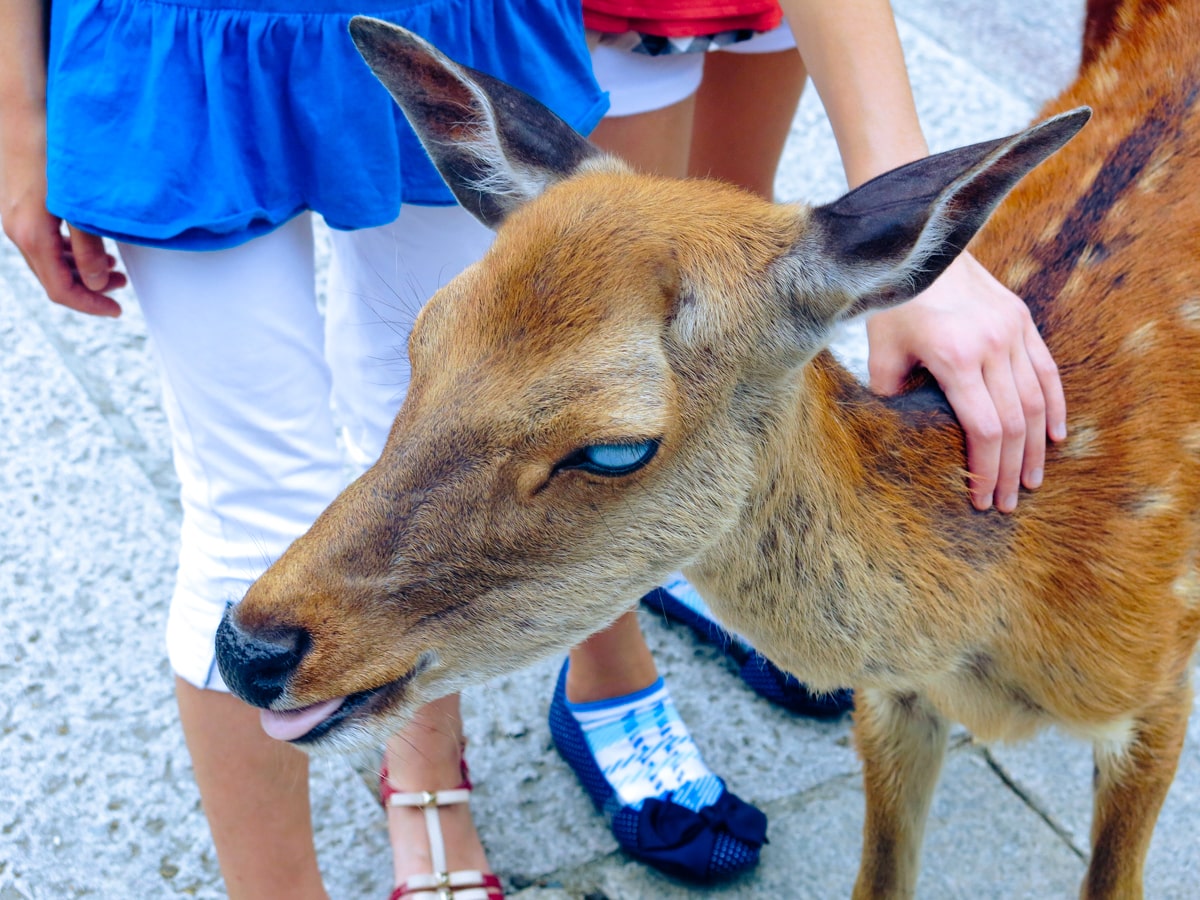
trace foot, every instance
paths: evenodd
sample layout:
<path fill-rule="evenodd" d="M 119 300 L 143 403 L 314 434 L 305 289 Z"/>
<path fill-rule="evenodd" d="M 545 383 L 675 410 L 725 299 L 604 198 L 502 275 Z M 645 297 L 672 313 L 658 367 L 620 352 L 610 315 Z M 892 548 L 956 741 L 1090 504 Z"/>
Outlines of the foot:
<path fill-rule="evenodd" d="M 608 817 L 614 836 L 628 853 L 669 874 L 705 883 L 741 872 L 757 865 L 761 845 L 765 842 L 766 817 L 727 790 L 723 781 L 709 770 L 660 678 L 629 695 L 581 703 L 570 700 L 571 664 L 562 667 L 550 713 L 550 727 L 557 749 L 573 770 L 598 809 Z"/>
<path fill-rule="evenodd" d="M 463 741 L 458 719 L 457 698 L 449 698 L 454 709 L 437 709 L 438 705 L 447 705 L 447 701 L 439 701 L 426 707 L 414 722 L 388 743 L 384 759 L 387 782 L 391 789 L 401 794 L 460 789 L 466 780 L 462 759 Z M 398 888 L 415 875 L 427 875 L 436 871 L 424 810 L 419 806 L 387 806 L 389 835 L 393 854 L 394 882 Z M 437 814 L 443 837 L 448 871 L 473 870 L 490 873 L 487 858 L 471 815 L 469 803 L 438 805 Z"/>

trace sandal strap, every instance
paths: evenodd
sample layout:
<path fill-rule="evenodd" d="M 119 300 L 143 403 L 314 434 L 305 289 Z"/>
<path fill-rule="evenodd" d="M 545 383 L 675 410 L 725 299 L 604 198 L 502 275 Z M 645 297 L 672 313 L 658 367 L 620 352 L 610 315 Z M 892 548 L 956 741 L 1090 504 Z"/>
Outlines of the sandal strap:
<path fill-rule="evenodd" d="M 409 796 L 423 796 L 425 792 L 414 792 L 403 794 L 392 787 L 387 766 L 383 764 L 380 771 L 380 801 L 385 808 L 391 805 L 391 798 L 396 795 Z M 473 788 L 465 758 L 460 758 L 460 771 L 463 779 L 454 791 L 469 791 Z M 424 805 L 424 800 L 419 803 L 405 803 L 397 805 L 420 806 Z M 441 802 L 446 803 L 463 802 L 460 800 L 446 800 Z M 450 791 L 430 792 L 440 794 L 450 793 Z"/>
<path fill-rule="evenodd" d="M 388 793 L 386 805 L 390 807 L 414 807 L 430 809 L 467 802 L 470 797 L 471 790 L 467 788 L 458 788 L 449 790 L 435 791 L 403 792 L 394 791 Z"/>
<path fill-rule="evenodd" d="M 414 807 L 423 809 L 430 848 L 431 861 L 437 873 L 446 873 L 448 869 L 443 835 L 440 820 L 439 807 L 468 802 L 470 795 L 470 790 L 466 788 L 440 791 L 429 791 L 410 793 L 392 793 L 388 798 L 388 805 L 392 807 Z"/>
<path fill-rule="evenodd" d="M 423 809 L 434 873 L 412 875 L 391 894 L 389 900 L 505 900 L 499 878 L 493 874 L 474 870 L 448 871 L 444 839 L 440 822 L 439 807 L 467 803 L 472 789 L 465 759 L 460 757 L 460 765 L 463 781 L 457 788 L 437 791 L 400 792 L 391 787 L 386 766 L 381 770 L 381 799 L 385 807 L 419 808 Z"/>
<path fill-rule="evenodd" d="M 500 879 L 493 874 L 472 870 L 459 871 L 411 876 L 391 894 L 389 900 L 504 900 Z"/>

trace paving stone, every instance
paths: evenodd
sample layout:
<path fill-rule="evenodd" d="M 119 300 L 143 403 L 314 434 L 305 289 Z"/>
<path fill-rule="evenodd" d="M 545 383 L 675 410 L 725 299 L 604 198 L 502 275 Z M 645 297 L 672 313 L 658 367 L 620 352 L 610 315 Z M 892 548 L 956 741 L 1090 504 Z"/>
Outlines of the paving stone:
<path fill-rule="evenodd" d="M 892 5 L 900 22 L 919 30 L 931 42 L 941 44 L 998 87 L 1038 106 L 1071 82 L 1077 70 L 1086 0 L 1057 0 L 1053 2 L 1031 3 L 1026 0 L 956 0 L 952 4 L 941 0 L 894 0 Z"/>
<path fill-rule="evenodd" d="M 0 885 L 34 897 L 71 897 L 89 894 L 163 896 L 188 886 L 212 883 L 216 873 L 176 719 L 171 680 L 160 638 L 170 584 L 177 527 L 158 502 L 157 496 L 36 326 L 25 317 L 14 291 L 28 285 L 12 267 L 0 288 L 0 395 L 0 519 L 7 523 L 0 551 L 0 702 L 3 706 L 0 753 L 5 789 L 0 801 Z"/>
<path fill-rule="evenodd" d="M 0 898 L 224 897 L 178 722 L 162 642 L 178 528 L 178 508 L 151 353 L 135 301 L 125 291 L 126 315 L 118 322 L 83 318 L 45 302 L 15 249 L 0 237 L 0 669 Z M 710 892 L 718 897 L 823 898 L 847 895 L 857 865 L 863 802 L 846 719 L 822 723 L 792 718 L 749 693 L 727 660 L 683 630 L 643 613 L 642 621 L 660 666 L 712 767 L 740 794 L 769 810 L 772 841 L 757 872 Z M 666 898 L 691 892 L 625 858 L 551 746 L 545 719 L 557 659 L 468 691 L 464 702 L 477 794 L 473 804 L 492 861 L 516 897 L 533 900 Z M 1089 762 L 1086 748 L 1050 735 L 1020 747 L 956 749 L 935 798 L 920 888 L 923 897 L 1074 897 L 1087 844 Z M 895 7 L 925 131 L 934 150 L 994 137 L 1020 128 L 1072 74 L 1083 0 L 1056 0 L 1032 6 L 1016 0 L 896 0 Z M 347 760 L 317 760 L 313 766 L 313 810 L 321 868 L 333 900 L 387 896 L 391 876 L 386 827 L 371 778 L 356 776 Z M 1149 857 L 1148 897 L 1194 898 L 1200 874 L 1194 824 L 1200 793 L 1200 719 L 1197 715 Z M 779 199 L 827 201 L 845 189 L 835 144 L 815 93 L 808 91 L 793 129 L 777 184 Z M 861 374 L 866 369 L 862 327 L 839 340 L 839 354 Z M 317 229 L 321 274 L 328 260 L 327 234 Z"/>
<path fill-rule="evenodd" d="M 977 750 L 964 748 L 950 754 L 931 811 L 918 896 L 931 899 L 1047 898 L 1075 896 L 1084 866 L 1077 856 L 1039 817 L 1007 790 Z M 818 789 L 769 806 L 771 843 L 763 850 L 763 862 L 756 871 L 722 887 L 705 891 L 706 895 L 752 900 L 772 898 L 815 900 L 849 896 L 857 869 L 863 817 L 863 796 L 857 779 L 834 779 Z M 687 885 L 630 867 L 622 857 L 608 857 L 581 873 L 575 891 L 592 891 L 623 900 L 673 900 L 694 895 Z"/>
<path fill-rule="evenodd" d="M 1027 743 L 994 747 L 989 751 L 998 765 L 1035 807 L 1044 812 L 1063 832 L 1075 847 L 1084 852 L 1088 851 L 1091 815 L 1093 765 L 1090 745 L 1050 730 Z M 1196 897 L 1200 890 L 1200 848 L 1197 844 L 1195 823 L 1200 803 L 1200 702 L 1199 698 L 1195 703 L 1178 772 L 1159 818 L 1147 860 L 1145 879 L 1147 897 L 1187 899 Z"/>

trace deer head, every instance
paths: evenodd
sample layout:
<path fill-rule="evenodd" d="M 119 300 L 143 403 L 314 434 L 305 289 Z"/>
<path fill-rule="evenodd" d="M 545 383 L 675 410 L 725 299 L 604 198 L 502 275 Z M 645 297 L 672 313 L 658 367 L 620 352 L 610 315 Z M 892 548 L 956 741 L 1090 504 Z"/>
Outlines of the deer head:
<path fill-rule="evenodd" d="M 534 100 L 500 81 L 452 62 L 422 39 L 393 25 L 358 17 L 350 28 L 361 54 L 404 110 L 456 197 L 499 235 L 487 255 L 431 298 L 409 337 L 412 383 L 379 461 L 343 493 L 227 614 L 217 638 L 220 670 L 235 694 L 265 709 L 270 732 L 311 749 L 376 741 L 398 729 L 416 707 L 430 700 L 562 651 L 609 624 L 672 571 L 692 565 L 745 519 L 748 495 L 764 467 L 765 434 L 803 406 L 804 370 L 840 319 L 905 301 L 927 286 L 962 249 L 1013 183 L 1082 128 L 1087 111 L 1071 112 L 1018 135 L 931 157 L 881 177 L 824 207 L 772 205 L 719 183 L 642 177 L 600 152 Z"/>

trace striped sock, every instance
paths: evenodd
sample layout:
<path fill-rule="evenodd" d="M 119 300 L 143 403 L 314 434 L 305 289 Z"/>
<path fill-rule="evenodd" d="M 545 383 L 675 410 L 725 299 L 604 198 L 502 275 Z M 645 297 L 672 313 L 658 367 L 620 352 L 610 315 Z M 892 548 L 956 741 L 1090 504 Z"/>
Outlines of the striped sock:
<path fill-rule="evenodd" d="M 586 703 L 567 703 L 567 707 L 579 724 L 599 768 L 624 805 L 639 809 L 645 799 L 669 794 L 675 803 L 695 811 L 712 804 L 721 795 L 722 783 L 706 766 L 663 681 L 659 679 L 649 687 L 626 696 Z"/>

